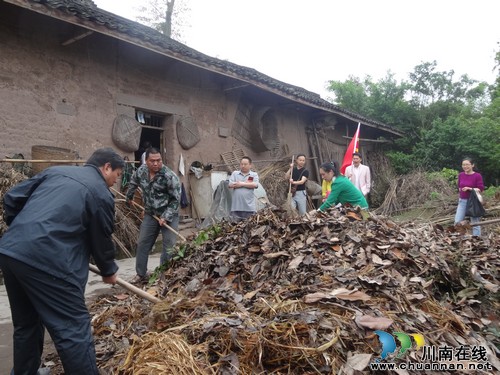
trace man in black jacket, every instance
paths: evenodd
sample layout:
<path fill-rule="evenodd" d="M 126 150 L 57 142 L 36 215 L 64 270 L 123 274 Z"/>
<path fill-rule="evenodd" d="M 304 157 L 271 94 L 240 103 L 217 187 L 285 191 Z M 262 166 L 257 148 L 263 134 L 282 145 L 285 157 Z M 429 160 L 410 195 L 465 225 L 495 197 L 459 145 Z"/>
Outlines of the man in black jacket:
<path fill-rule="evenodd" d="M 66 374 L 98 374 L 89 313 L 85 304 L 84 292 L 88 277 L 88 265 L 91 255 L 100 270 L 104 282 L 114 284 L 118 267 L 114 261 L 115 252 L 112 237 L 114 226 L 114 198 L 109 189 L 121 175 L 124 165 L 123 159 L 109 147 L 95 151 L 83 167 L 67 166 L 51 167 L 12 188 L 4 197 L 4 218 L 9 228 L 0 240 L 0 263 L 10 304 L 14 329 L 14 375 L 36 374 L 41 362 L 45 327 L 50 334 L 60 357 Z"/>

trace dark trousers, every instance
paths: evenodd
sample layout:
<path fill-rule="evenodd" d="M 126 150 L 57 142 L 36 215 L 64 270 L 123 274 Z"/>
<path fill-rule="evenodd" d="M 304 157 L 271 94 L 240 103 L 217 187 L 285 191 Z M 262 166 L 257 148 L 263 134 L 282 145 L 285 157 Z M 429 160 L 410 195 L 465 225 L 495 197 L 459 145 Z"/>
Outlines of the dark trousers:
<path fill-rule="evenodd" d="M 160 232 L 162 233 L 162 252 L 160 258 L 160 266 L 167 261 L 172 258 L 173 254 L 171 252 L 176 243 L 177 235 L 167 228 L 159 225 L 158 221 L 152 216 L 148 214 L 145 214 L 140 229 L 136 254 L 136 274 L 142 277 L 147 275 L 147 269 L 149 254 Z M 179 221 L 179 215 L 174 215 L 173 220 L 167 224 L 176 231 L 178 229 Z"/>
<path fill-rule="evenodd" d="M 244 220 L 250 217 L 257 212 L 251 211 L 231 211 L 230 213 L 230 217 L 231 221 L 235 222 L 239 222 Z"/>
<path fill-rule="evenodd" d="M 54 343 L 62 362 L 66 375 L 98 375 L 98 370 L 96 364 L 95 352 L 89 314 L 85 304 L 84 291 L 76 285 L 55 277 L 5 255 L 0 255 L 0 266 L 3 272 L 4 280 L 10 304 L 14 329 L 13 339 L 14 343 L 14 367 L 13 371 L 15 375 L 32 375 L 36 374 L 40 365 L 44 339 L 44 328 L 46 327 Z"/>

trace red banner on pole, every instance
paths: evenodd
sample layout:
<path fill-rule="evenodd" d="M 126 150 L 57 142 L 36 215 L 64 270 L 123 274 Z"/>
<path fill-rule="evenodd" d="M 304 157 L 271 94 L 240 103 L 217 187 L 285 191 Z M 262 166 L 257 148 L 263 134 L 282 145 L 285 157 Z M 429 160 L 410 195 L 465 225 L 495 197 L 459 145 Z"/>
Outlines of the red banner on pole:
<path fill-rule="evenodd" d="M 358 123 L 358 125 L 357 130 L 348 147 L 344 156 L 344 157 L 340 171 L 343 175 L 345 172 L 346 168 L 352 164 L 353 153 L 358 152 L 359 140 L 360 123 Z"/>

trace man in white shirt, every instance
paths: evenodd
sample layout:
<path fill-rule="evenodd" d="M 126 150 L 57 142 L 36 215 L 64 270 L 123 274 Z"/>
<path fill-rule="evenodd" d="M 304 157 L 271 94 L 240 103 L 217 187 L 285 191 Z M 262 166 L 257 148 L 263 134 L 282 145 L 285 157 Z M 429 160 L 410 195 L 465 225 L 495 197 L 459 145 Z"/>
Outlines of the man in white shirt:
<path fill-rule="evenodd" d="M 362 159 L 360 154 L 356 152 L 357 153 L 353 153 L 353 157 L 352 159 L 353 165 L 347 167 L 345 172 L 345 176 L 354 184 L 357 189 L 361 191 L 365 198 L 370 191 L 371 185 L 371 176 L 369 167 L 361 164 Z"/>
<path fill-rule="evenodd" d="M 143 152 L 141 156 L 141 165 L 145 165 L 146 163 L 146 153 L 148 149 L 152 147 L 151 143 L 149 141 L 145 141 L 142 146 Z"/>

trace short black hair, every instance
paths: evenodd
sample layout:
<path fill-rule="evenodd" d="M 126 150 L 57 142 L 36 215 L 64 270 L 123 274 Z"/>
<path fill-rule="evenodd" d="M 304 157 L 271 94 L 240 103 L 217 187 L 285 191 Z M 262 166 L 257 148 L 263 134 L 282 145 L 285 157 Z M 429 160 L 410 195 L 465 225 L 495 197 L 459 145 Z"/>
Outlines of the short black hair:
<path fill-rule="evenodd" d="M 355 152 L 351 155 L 354 156 L 352 157 L 357 156 L 361 159 L 362 159 L 362 157 L 360 153 L 359 152 Z"/>
<path fill-rule="evenodd" d="M 306 155 L 302 153 L 300 153 L 294 158 L 296 159 L 300 157 L 303 157 L 307 159 Z"/>
<path fill-rule="evenodd" d="M 160 154 L 160 152 L 157 148 L 153 147 L 149 147 L 145 152 L 145 159 L 147 160 L 149 158 L 150 154 Z"/>
<path fill-rule="evenodd" d="M 103 166 L 107 163 L 110 163 L 112 170 L 118 169 L 123 169 L 125 165 L 125 162 L 123 158 L 111 148 L 101 148 L 94 151 L 87 161 L 87 164 L 93 165 L 99 168 Z"/>
<path fill-rule="evenodd" d="M 246 159 L 248 160 L 250 164 L 252 163 L 252 159 L 248 156 L 243 156 L 240 161 L 241 163 L 241 160 Z"/>

